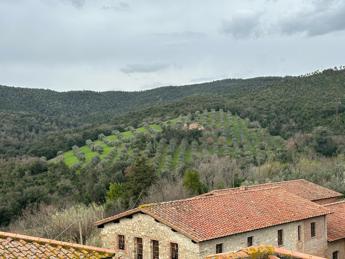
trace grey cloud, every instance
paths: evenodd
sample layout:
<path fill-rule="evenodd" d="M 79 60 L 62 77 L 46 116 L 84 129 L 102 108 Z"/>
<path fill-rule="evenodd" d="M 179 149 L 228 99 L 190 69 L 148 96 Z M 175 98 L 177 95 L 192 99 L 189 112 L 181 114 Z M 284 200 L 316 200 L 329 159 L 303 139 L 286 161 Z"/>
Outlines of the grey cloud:
<path fill-rule="evenodd" d="M 283 34 L 295 34 L 300 33 L 304 34 L 308 36 L 315 36 L 322 35 L 334 32 L 339 31 L 345 30 L 345 3 L 341 1 L 334 1 L 330 0 L 326 1 L 322 0 L 317 0 L 319 1 L 314 1 L 314 7 L 311 11 L 305 12 L 301 12 L 294 16 L 289 17 L 288 19 L 282 20 L 279 26 Z"/>
<path fill-rule="evenodd" d="M 102 6 L 103 11 L 104 10 L 117 11 L 129 11 L 130 9 L 130 5 L 128 3 L 124 2 L 118 2 L 120 3 L 115 3 L 110 5 L 106 5 Z"/>
<path fill-rule="evenodd" d="M 311 9 L 315 11 L 313 12 L 322 12 L 326 10 L 331 6 L 337 3 L 339 1 L 337 0 L 313 0 L 312 2 L 312 6 L 314 7 Z"/>
<path fill-rule="evenodd" d="M 184 46 L 187 44 L 193 44 L 196 42 L 200 42 L 206 39 L 207 35 L 203 33 L 195 31 L 174 31 L 172 32 L 163 32 L 155 33 L 151 34 L 153 41 L 157 41 L 158 42 L 162 45 L 170 46 L 171 47 Z"/>
<path fill-rule="evenodd" d="M 131 64 L 121 69 L 121 71 L 128 74 L 135 73 L 150 73 L 160 71 L 165 69 L 170 66 L 168 64 L 158 63 L 154 63 L 150 64 Z"/>
<path fill-rule="evenodd" d="M 65 0 L 65 1 L 70 3 L 71 4 L 75 7 L 78 8 L 82 8 L 85 4 L 85 0 Z"/>
<path fill-rule="evenodd" d="M 224 20 L 222 24 L 222 31 L 226 34 L 232 35 L 235 38 L 242 39 L 240 38 L 245 38 L 257 35 L 259 33 L 260 27 L 260 21 L 261 13 L 257 13 L 250 11 L 243 11 L 236 13 L 230 20 Z"/>
<path fill-rule="evenodd" d="M 205 36 L 205 34 L 201 32 L 191 31 L 181 31 L 179 32 L 168 32 L 154 33 L 153 36 L 161 37 L 165 37 L 170 38 L 170 37 L 175 38 L 184 38 L 193 39 L 197 39 L 201 38 Z"/>
<path fill-rule="evenodd" d="M 285 35 L 302 34 L 309 36 L 316 36 L 345 30 L 345 1 L 339 0 L 312 0 L 310 1 L 306 1 L 307 5 L 293 11 L 285 13 L 277 14 L 272 13 L 273 9 L 270 11 L 256 12 L 249 10 L 242 11 L 234 13 L 231 19 L 223 20 L 222 27 L 222 32 L 229 35 L 233 36 L 234 38 L 241 39 L 253 37 L 260 37 L 281 34 Z M 283 1 L 275 0 L 265 0 L 272 6 L 281 7 Z"/>

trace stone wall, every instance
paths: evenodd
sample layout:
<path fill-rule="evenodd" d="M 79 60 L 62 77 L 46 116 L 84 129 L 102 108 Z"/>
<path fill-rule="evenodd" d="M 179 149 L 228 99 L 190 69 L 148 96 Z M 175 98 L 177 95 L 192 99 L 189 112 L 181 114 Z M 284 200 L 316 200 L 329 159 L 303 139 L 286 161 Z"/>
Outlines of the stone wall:
<path fill-rule="evenodd" d="M 143 214 L 135 214 L 131 219 L 127 218 L 121 219 L 119 223 L 107 223 L 101 231 L 101 241 L 103 247 L 114 249 L 125 256 L 124 258 L 135 258 L 135 248 L 134 241 L 137 236 L 143 239 L 143 244 L 144 258 L 152 258 L 152 249 L 151 240 L 159 240 L 160 259 L 170 259 L 170 242 L 177 243 L 179 247 L 179 258 L 184 259 L 184 258 L 193 259 L 199 259 L 199 245 L 193 242 L 188 238 L 167 226 L 156 221 L 150 216 Z M 118 234 L 125 235 L 125 251 L 119 251 L 117 241 Z"/>
<path fill-rule="evenodd" d="M 205 256 L 216 253 L 216 245 L 222 243 L 223 243 L 223 252 L 227 252 L 236 251 L 241 249 L 247 247 L 247 239 L 249 236 L 253 236 L 253 245 L 269 245 L 278 246 L 278 235 L 277 233 L 279 229 L 283 229 L 284 243 L 283 247 L 293 250 L 315 255 L 324 256 L 327 248 L 327 243 L 325 221 L 325 217 L 319 217 L 311 220 L 301 221 L 272 227 L 231 236 L 208 241 L 201 243 L 200 247 L 201 255 Z M 317 234 L 315 238 L 310 238 L 310 222 L 316 222 L 316 230 Z M 301 241 L 298 241 L 298 225 L 301 225 Z"/>
<path fill-rule="evenodd" d="M 284 248 L 321 256 L 325 256 L 327 248 L 326 228 L 324 216 L 311 219 L 304 221 L 290 223 L 231 236 L 202 242 L 198 244 L 193 242 L 185 236 L 147 215 L 139 213 L 134 215 L 130 218 L 121 219 L 118 223 L 109 223 L 105 225 L 101 232 L 101 239 L 103 247 L 114 249 L 127 257 L 124 258 L 135 258 L 135 246 L 134 241 L 136 237 L 143 238 L 144 258 L 152 258 L 152 249 L 151 240 L 159 240 L 160 259 L 170 259 L 170 242 L 179 244 L 179 258 L 200 259 L 208 255 L 216 253 L 216 245 L 222 243 L 223 245 L 223 252 L 227 252 L 236 251 L 241 249 L 247 247 L 247 236 L 253 236 L 253 245 L 269 245 L 278 246 L 277 242 L 279 229 L 283 229 Z M 119 234 L 124 235 L 126 242 L 126 246 L 124 251 L 118 251 L 118 243 L 117 238 Z M 316 236 L 311 239 L 310 232 L 310 222 L 316 222 Z M 301 225 L 301 241 L 298 241 L 298 225 Z"/>
<path fill-rule="evenodd" d="M 345 239 L 341 239 L 341 240 L 330 242 L 328 243 L 327 258 L 332 259 L 333 252 L 338 251 L 338 258 L 340 259 L 344 259 L 345 257 Z"/>
<path fill-rule="evenodd" d="M 318 217 L 320 218 L 316 218 L 305 220 L 304 223 L 303 227 L 304 231 L 303 230 L 304 235 L 303 250 L 299 251 L 304 252 L 311 254 L 321 256 L 325 256 L 325 254 L 327 250 L 327 226 L 326 217 Z M 316 223 L 316 235 L 315 237 L 311 237 L 311 225 L 312 221 Z"/>

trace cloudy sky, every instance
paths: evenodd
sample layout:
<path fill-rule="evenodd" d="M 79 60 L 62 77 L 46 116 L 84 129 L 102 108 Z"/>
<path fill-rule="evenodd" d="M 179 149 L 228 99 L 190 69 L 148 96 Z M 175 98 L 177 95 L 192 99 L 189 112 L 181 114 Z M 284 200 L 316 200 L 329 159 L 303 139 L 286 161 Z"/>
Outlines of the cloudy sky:
<path fill-rule="evenodd" d="M 36 88 L 48 88 L 60 91 L 89 89 L 98 91 L 111 90 L 143 90 L 160 86 L 188 84 L 226 78 L 251 77 L 265 75 L 291 75 L 302 74 L 324 68 L 345 65 L 345 1 L 341 0 L 0 0 L 0 84 Z"/>

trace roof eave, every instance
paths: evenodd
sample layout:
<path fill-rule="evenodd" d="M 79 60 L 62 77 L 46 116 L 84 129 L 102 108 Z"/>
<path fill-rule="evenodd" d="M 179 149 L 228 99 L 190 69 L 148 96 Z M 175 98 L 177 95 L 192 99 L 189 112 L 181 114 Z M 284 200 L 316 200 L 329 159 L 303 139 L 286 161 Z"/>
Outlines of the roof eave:
<path fill-rule="evenodd" d="M 129 210 L 115 215 L 113 216 L 108 217 L 101 220 L 95 222 L 94 225 L 98 227 L 99 228 L 103 227 L 105 224 L 110 223 L 117 220 L 127 217 L 136 213 L 140 213 L 141 212 L 139 208 L 137 208 L 135 209 Z"/>
<path fill-rule="evenodd" d="M 276 224 L 265 226 L 258 228 L 253 229 L 246 231 L 240 232 L 236 232 L 231 234 L 214 237 L 200 240 L 199 242 L 206 242 L 212 240 L 218 239 L 220 238 L 224 238 L 229 236 L 236 235 L 244 233 L 247 233 L 253 231 L 260 230 L 276 226 L 292 223 L 309 219 L 325 216 L 331 214 L 332 214 L 332 212 L 328 212 L 319 215 L 308 217 L 306 218 L 289 221 Z M 342 239 L 341 237 L 340 239 Z"/>
<path fill-rule="evenodd" d="M 331 238 L 333 239 L 327 238 L 328 243 L 329 242 L 333 242 L 345 239 L 345 236 L 337 238 Z"/>
<path fill-rule="evenodd" d="M 94 224 L 99 228 L 103 227 L 104 225 L 127 217 L 138 213 L 142 213 L 152 217 L 153 218 L 159 222 L 160 222 L 175 230 L 188 238 L 194 242 L 198 243 L 199 242 L 203 241 L 203 240 L 186 232 L 182 230 L 178 227 L 171 223 L 161 218 L 147 210 L 143 208 L 139 208 L 128 211 L 128 213 L 124 213 L 116 217 L 113 216 L 96 222 Z"/>
<path fill-rule="evenodd" d="M 319 201 L 324 200 L 335 198 L 343 198 L 344 196 L 343 194 L 339 193 L 338 194 L 334 194 L 334 195 L 321 198 L 315 199 L 310 200 L 314 202 L 315 202 Z M 327 205 L 326 203 L 325 205 Z"/>

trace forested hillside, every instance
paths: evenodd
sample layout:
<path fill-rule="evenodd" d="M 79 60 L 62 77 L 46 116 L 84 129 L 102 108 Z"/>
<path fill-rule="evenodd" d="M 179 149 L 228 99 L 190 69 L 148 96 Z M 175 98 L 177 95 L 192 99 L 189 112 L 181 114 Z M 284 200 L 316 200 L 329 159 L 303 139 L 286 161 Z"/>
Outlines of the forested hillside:
<path fill-rule="evenodd" d="M 134 189 L 147 194 L 149 187 L 159 178 L 166 179 L 181 179 L 185 171 L 194 167 L 195 161 L 200 161 L 214 157 L 227 158 L 230 162 L 238 158 L 237 165 L 245 169 L 252 165 L 260 166 L 268 161 L 284 158 L 285 150 L 283 138 L 270 136 L 266 130 L 261 128 L 257 122 L 250 122 L 228 112 L 212 109 L 180 116 L 166 121 L 161 121 L 151 124 L 143 121 L 141 127 L 137 128 L 130 126 L 123 131 L 113 130 L 110 135 L 99 134 L 97 139 L 86 139 L 84 147 L 73 146 L 72 150 L 60 154 L 55 158 L 49 161 L 43 158 L 10 159 L 0 167 L 0 193 L 3 198 L 0 204 L 1 222 L 6 223 L 13 216 L 17 215 L 23 208 L 44 202 L 56 204 L 67 201 L 100 202 L 105 203 L 108 190 L 120 189 L 124 196 L 120 206 L 122 208 L 132 205 L 134 199 L 138 199 L 138 193 L 129 191 Z M 132 179 L 128 172 L 139 161 L 143 162 L 138 165 L 144 166 L 141 177 L 146 179 Z M 231 182 L 239 183 L 245 179 L 243 175 L 237 174 L 231 177 Z M 117 194 L 111 193 L 109 204 L 118 199 Z M 122 189 L 128 182 L 128 178 L 135 182 L 124 191 Z M 63 201 L 58 200 L 63 196 Z"/>
<path fill-rule="evenodd" d="M 0 93 L 0 154 L 7 156 L 27 154 L 51 158 L 60 150 L 68 150 L 74 145 L 80 145 L 85 139 L 94 137 L 106 130 L 110 130 L 115 126 L 136 125 L 144 117 L 154 117 L 167 116 L 173 117 L 177 115 L 204 109 L 220 108 L 260 122 L 263 127 L 268 128 L 271 134 L 280 135 L 286 138 L 300 131 L 305 132 L 311 132 L 316 126 L 326 126 L 336 134 L 344 134 L 345 124 L 345 70 L 327 70 L 313 75 L 297 77 L 271 77 L 247 79 L 230 79 L 195 85 L 175 87 L 165 87 L 147 91 L 137 92 L 70 92 L 60 93 L 48 90 L 16 88 L 0 86 Z M 46 147 L 48 142 L 51 147 L 49 151 Z M 130 118 L 126 115 L 132 111 Z"/>

